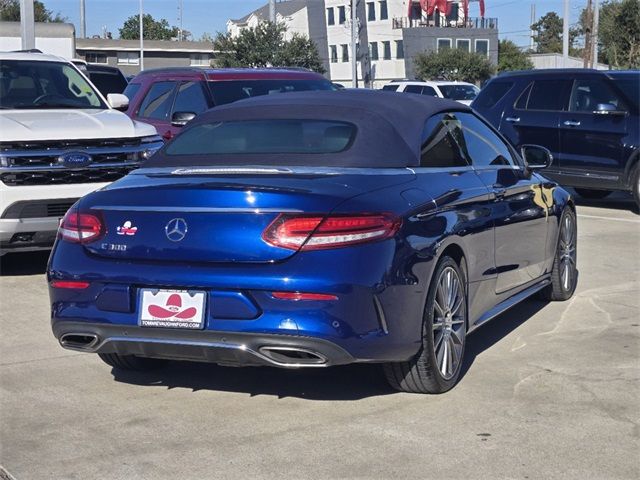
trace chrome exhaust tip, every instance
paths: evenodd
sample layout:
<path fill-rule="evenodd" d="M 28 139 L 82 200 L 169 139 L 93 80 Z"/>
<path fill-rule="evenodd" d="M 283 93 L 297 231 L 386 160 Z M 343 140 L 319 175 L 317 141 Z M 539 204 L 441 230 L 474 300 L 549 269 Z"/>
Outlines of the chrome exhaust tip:
<path fill-rule="evenodd" d="M 327 358 L 320 353 L 305 349 L 294 347 L 264 346 L 259 349 L 259 353 L 266 357 L 272 362 L 278 365 L 291 366 L 322 365 L 327 363 Z"/>
<path fill-rule="evenodd" d="M 65 348 L 70 349 L 84 351 L 91 351 L 94 346 L 98 343 L 98 336 L 94 334 L 84 333 L 66 333 L 61 336 L 59 340 L 60 344 Z"/>

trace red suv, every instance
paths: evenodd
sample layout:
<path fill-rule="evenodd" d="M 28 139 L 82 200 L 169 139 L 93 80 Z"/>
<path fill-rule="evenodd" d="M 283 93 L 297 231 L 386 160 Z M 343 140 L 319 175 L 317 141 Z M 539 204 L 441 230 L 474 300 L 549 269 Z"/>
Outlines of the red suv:
<path fill-rule="evenodd" d="M 272 68 L 248 69 L 163 68 L 143 71 L 131 80 L 124 92 L 130 101 L 126 113 L 133 119 L 154 125 L 165 140 L 169 140 L 179 132 L 180 128 L 198 114 L 217 105 L 227 104 L 241 99 L 262 95 L 284 92 L 310 90 L 335 90 L 333 84 L 321 75 L 304 69 L 280 69 Z"/>

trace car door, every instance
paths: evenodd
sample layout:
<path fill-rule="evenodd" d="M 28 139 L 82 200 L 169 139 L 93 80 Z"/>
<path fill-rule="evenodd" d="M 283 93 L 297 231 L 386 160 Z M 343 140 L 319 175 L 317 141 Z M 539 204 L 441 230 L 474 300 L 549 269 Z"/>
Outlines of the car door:
<path fill-rule="evenodd" d="M 532 144 L 545 146 L 556 159 L 560 150 L 560 142 L 558 126 L 560 112 L 566 109 L 571 84 L 571 80 L 554 75 L 554 76 L 536 79 L 527 85 L 514 103 L 506 105 L 500 124 L 500 132 L 511 141 L 514 146 L 518 147 L 525 144 Z M 556 166 L 552 165 L 551 170 Z"/>
<path fill-rule="evenodd" d="M 497 275 L 496 293 L 500 294 L 524 286 L 542 276 L 544 272 L 547 258 L 547 240 L 550 202 L 537 177 L 526 172 L 521 160 L 507 144 L 483 121 L 473 113 L 460 113 L 456 115 L 461 123 L 463 135 L 460 143 L 476 173 L 493 194 L 494 200 L 491 206 L 495 235 L 495 262 Z"/>
<path fill-rule="evenodd" d="M 606 184 L 617 186 L 624 173 L 624 154 L 625 144 L 624 140 L 627 135 L 628 109 L 625 102 L 602 75 L 591 75 L 578 78 L 573 82 L 568 111 L 561 112 L 559 117 L 560 149 L 556 164 L 563 176 L 569 177 L 566 182 L 571 185 L 589 187 L 601 187 Z M 598 112 L 598 107 L 606 104 L 616 109 L 611 112 Z"/>
<path fill-rule="evenodd" d="M 155 126 L 159 134 L 166 140 L 170 139 L 173 135 L 171 128 L 170 115 L 172 108 L 176 89 L 178 82 L 173 80 L 154 82 L 148 89 L 137 110 L 134 114 L 135 118 Z"/>

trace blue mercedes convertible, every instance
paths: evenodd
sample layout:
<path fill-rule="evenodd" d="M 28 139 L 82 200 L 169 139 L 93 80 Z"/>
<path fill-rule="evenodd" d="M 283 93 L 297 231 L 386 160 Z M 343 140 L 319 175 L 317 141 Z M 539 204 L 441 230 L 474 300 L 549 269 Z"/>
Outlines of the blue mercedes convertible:
<path fill-rule="evenodd" d="M 223 365 L 260 365 L 294 368 L 315 368 L 359 362 L 380 363 L 391 386 L 406 392 L 441 393 L 453 387 L 460 374 L 467 334 L 502 312 L 536 293 L 550 300 L 567 300 L 576 289 L 576 215 L 572 196 L 539 173 L 553 161 L 549 151 L 530 144 L 518 152 L 485 121 L 461 103 L 422 96 L 368 91 L 290 93 L 255 98 L 216 108 L 199 116 L 137 171 L 79 200 L 63 218 L 48 268 L 53 333 L 64 348 L 95 353 L 114 369 L 151 369 L 170 359 L 212 362 Z"/>

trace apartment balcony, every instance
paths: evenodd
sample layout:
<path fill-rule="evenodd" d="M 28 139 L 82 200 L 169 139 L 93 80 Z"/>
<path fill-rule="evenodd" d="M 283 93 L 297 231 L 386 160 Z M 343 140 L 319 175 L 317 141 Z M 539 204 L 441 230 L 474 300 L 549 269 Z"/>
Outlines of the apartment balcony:
<path fill-rule="evenodd" d="M 498 29 L 498 18 L 492 18 L 470 17 L 465 20 L 459 19 L 447 19 L 437 16 L 434 18 L 420 18 L 396 17 L 392 19 L 392 29 L 435 27 L 442 28 L 480 29 Z"/>

